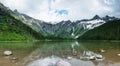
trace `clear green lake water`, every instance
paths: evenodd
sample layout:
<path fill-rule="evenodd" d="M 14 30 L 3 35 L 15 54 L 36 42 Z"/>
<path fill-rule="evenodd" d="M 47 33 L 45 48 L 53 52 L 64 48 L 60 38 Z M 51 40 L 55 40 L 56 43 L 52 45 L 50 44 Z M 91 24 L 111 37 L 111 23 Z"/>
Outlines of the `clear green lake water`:
<path fill-rule="evenodd" d="M 28 42 L 0 42 L 0 66 L 35 66 L 35 65 L 39 66 L 43 66 L 45 65 L 41 65 L 46 61 L 56 61 L 60 59 L 64 60 L 68 62 L 73 66 L 119 66 L 120 64 L 120 56 L 117 55 L 120 54 L 120 42 L 116 41 L 80 41 L 68 40 L 66 41 L 44 41 Z M 80 58 L 80 57 L 84 55 L 84 52 L 87 52 L 90 51 L 94 53 L 102 55 L 105 58 L 102 60 L 84 60 Z M 13 55 L 9 56 L 4 56 L 3 52 L 7 50 L 9 50 L 13 52 Z M 102 49 L 106 51 L 104 53 L 100 52 L 101 48 Z M 73 59 L 68 59 L 68 57 L 70 57 Z M 17 58 L 18 59 L 13 59 L 13 58 Z"/>

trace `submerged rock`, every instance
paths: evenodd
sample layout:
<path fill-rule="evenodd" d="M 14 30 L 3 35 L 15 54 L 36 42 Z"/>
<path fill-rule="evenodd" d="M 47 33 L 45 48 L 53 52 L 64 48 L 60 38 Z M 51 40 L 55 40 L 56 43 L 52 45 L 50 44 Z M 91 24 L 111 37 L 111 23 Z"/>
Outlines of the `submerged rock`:
<path fill-rule="evenodd" d="M 19 58 L 16 57 L 14 57 L 10 59 L 14 60 L 17 60 Z"/>
<path fill-rule="evenodd" d="M 61 60 L 57 62 L 55 66 L 71 66 L 71 64 L 65 61 Z"/>
<path fill-rule="evenodd" d="M 85 54 L 81 57 L 80 58 L 80 59 L 87 60 L 103 60 L 103 56 L 99 54 L 93 53 L 95 52 L 88 51 L 83 53 Z"/>
<path fill-rule="evenodd" d="M 96 57 L 95 56 L 91 56 L 87 59 L 91 60 L 95 60 Z"/>
<path fill-rule="evenodd" d="M 66 58 L 69 60 L 71 60 L 73 58 L 69 56 L 69 57 Z"/>
<path fill-rule="evenodd" d="M 107 51 L 102 49 L 99 51 L 103 53 Z"/>
<path fill-rule="evenodd" d="M 95 59 L 102 59 L 104 57 L 102 55 L 98 54 L 94 56 L 97 58 Z"/>
<path fill-rule="evenodd" d="M 120 56 L 120 54 L 116 54 L 119 56 Z"/>
<path fill-rule="evenodd" d="M 4 51 L 4 55 L 7 56 L 9 56 L 13 54 L 12 51 Z"/>
<path fill-rule="evenodd" d="M 100 61 L 104 60 L 103 56 L 99 54 L 96 55 L 96 60 L 99 61 Z"/>
<path fill-rule="evenodd" d="M 74 51 L 73 54 L 75 56 L 77 56 L 77 51 Z"/>

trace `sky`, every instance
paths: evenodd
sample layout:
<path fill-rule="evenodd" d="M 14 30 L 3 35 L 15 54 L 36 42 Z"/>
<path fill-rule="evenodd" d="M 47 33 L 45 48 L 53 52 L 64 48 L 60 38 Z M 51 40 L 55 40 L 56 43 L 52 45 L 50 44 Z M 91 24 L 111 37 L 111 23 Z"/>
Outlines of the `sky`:
<path fill-rule="evenodd" d="M 69 20 L 74 21 L 84 19 L 89 19 L 93 17 L 93 16 L 97 14 L 98 15 L 102 17 L 106 15 L 114 16 L 119 17 L 120 17 L 120 0 L 0 0 L 0 2 L 4 4 L 4 5 L 8 7 L 12 10 L 13 10 L 17 9 L 18 11 L 18 12 L 26 14 L 34 18 L 48 22 L 56 22 L 64 20 Z"/>

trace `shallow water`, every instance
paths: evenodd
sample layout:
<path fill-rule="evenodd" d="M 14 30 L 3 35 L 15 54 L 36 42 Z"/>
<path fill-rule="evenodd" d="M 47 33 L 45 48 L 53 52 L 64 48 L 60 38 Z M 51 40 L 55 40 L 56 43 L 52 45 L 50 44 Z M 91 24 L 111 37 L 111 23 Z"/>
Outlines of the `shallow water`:
<path fill-rule="evenodd" d="M 40 41 L 38 42 L 0 42 L 0 66 L 55 66 L 55 65 L 58 61 L 62 60 L 69 63 L 73 66 L 119 66 L 120 64 L 120 56 L 116 55 L 119 54 L 120 54 L 120 42 L 108 41 Z M 90 52 L 96 54 L 102 55 L 103 57 L 103 59 L 101 60 L 94 60 L 82 59 L 80 58 L 85 56 L 87 55 L 85 54 Z M 4 56 L 3 53 L 6 50 L 11 50 L 13 53 L 13 55 L 9 56 Z M 100 52 L 101 48 L 102 49 L 106 51 L 104 53 Z M 13 59 L 14 57 L 18 59 Z"/>

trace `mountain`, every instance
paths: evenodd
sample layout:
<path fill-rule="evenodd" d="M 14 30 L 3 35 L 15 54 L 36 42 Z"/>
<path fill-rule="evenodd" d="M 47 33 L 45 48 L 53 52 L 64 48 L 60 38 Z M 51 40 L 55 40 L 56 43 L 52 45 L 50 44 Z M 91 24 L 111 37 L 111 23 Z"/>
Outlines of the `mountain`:
<path fill-rule="evenodd" d="M 114 20 L 118 18 L 114 17 L 111 17 L 107 15 L 101 19 L 103 19 L 103 20 L 107 22 L 108 21 Z"/>
<path fill-rule="evenodd" d="M 13 15 L 14 11 L 13 13 L 9 8 L 4 6 L 4 5 L 0 3 L 0 41 L 15 40 L 34 40 L 42 38 L 42 36 L 34 30 L 27 25 L 23 23 L 19 20 L 15 19 L 12 15 L 11 17 L 11 12 Z"/>
<path fill-rule="evenodd" d="M 97 20 L 95 19 L 99 20 L 97 19 L 103 19 L 97 15 L 96 15 L 90 20 Z"/>
<path fill-rule="evenodd" d="M 66 21 L 62 21 L 58 23 L 54 24 L 46 23 L 46 22 L 34 19 L 33 18 L 28 16 L 24 14 L 20 14 L 22 15 L 23 18 L 24 16 L 24 22 L 40 33 L 47 38 L 65 38 L 69 39 L 73 38 L 71 39 L 76 39 L 87 31 L 95 28 L 96 27 L 97 27 L 105 23 L 106 21 L 102 18 L 101 18 L 97 15 L 96 15 L 91 19 L 87 19 L 79 20 L 75 22 L 71 22 L 70 20 Z"/>
<path fill-rule="evenodd" d="M 70 21 L 71 20 L 66 21 L 62 21 L 55 24 L 47 23 L 47 22 L 36 19 L 33 18 L 25 14 L 21 13 L 16 10 L 12 11 L 8 9 L 9 10 L 5 10 L 8 11 L 11 16 L 15 18 L 15 19 L 20 21 L 27 26 L 28 26 L 44 37 L 48 39 L 76 39 L 78 38 L 88 31 L 93 29 L 107 22 L 107 21 L 115 19 L 115 18 L 107 16 L 102 18 L 97 15 L 96 14 L 93 18 L 89 19 L 78 20 L 74 22 Z"/>
<path fill-rule="evenodd" d="M 109 21 L 102 25 L 93 29 L 86 32 L 86 33 L 79 37 L 79 39 L 80 39 L 84 40 L 82 39 L 87 40 L 85 39 L 90 40 L 120 40 L 120 19 L 116 19 Z"/>
<path fill-rule="evenodd" d="M 45 37 L 50 39 L 54 38 L 58 38 L 63 39 L 61 38 L 68 39 L 76 39 L 80 36 L 82 35 L 87 31 L 95 28 L 96 27 L 97 27 L 105 23 L 106 21 L 101 18 L 97 15 L 96 15 L 91 19 L 86 19 L 80 20 L 73 22 L 69 20 L 67 21 L 62 21 L 58 23 L 55 24 L 47 23 L 44 21 L 38 20 L 31 17 L 25 14 L 20 13 L 16 10 L 13 12 L 16 14 L 10 14 L 17 19 L 22 21 L 24 23 L 29 26 L 33 29 L 38 32 Z"/>

